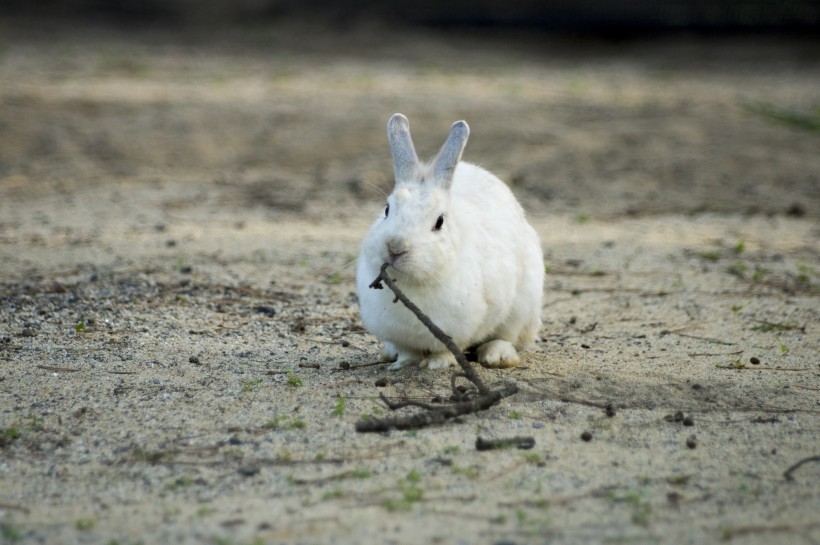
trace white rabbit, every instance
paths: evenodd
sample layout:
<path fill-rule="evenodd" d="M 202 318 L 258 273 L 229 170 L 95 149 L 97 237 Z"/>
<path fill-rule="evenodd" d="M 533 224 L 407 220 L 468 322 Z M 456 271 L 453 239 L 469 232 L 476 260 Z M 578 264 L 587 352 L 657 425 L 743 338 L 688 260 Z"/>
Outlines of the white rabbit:
<path fill-rule="evenodd" d="M 544 272 L 542 252 L 538 235 L 527 222 L 522 208 L 506 185 L 486 170 L 460 160 L 469 135 L 468 125 L 462 120 L 453 124 L 449 136 L 436 157 L 430 164 L 420 163 L 413 148 L 407 117 L 395 113 L 386 125 L 394 163 L 395 187 L 382 214 L 372 226 L 363 240 L 357 268 L 357 288 L 362 318 L 367 329 L 385 344 L 382 353 L 386 361 L 394 361 L 387 369 L 394 370 L 413 364 L 429 368 L 444 368 L 456 363 L 455 358 L 407 308 L 395 302 L 391 290 L 368 288 L 386 261 L 390 264 L 387 271 L 409 298 L 462 349 L 478 345 L 477 354 L 481 364 L 488 367 L 512 367 L 519 363 L 518 351 L 530 347 L 539 331 Z"/>

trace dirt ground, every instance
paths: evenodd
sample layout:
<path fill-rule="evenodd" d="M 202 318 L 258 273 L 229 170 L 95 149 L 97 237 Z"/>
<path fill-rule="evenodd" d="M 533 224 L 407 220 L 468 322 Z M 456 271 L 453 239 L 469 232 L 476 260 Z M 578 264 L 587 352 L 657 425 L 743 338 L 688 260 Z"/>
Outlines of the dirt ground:
<path fill-rule="evenodd" d="M 784 475 L 793 464 L 820 453 L 820 43 L 780 38 L 662 38 L 611 42 L 523 33 L 396 31 L 373 24 L 321 32 L 299 23 L 208 32 L 122 29 L 5 20 L 0 36 L 0 542 L 137 544 L 142 543 L 286 544 L 309 543 L 819 543 L 820 465 L 815 459 Z M 438 427 L 385 434 L 357 434 L 356 421 L 387 415 L 378 395 L 427 401 L 449 395 L 449 371 L 387 370 L 378 361 L 378 343 L 361 327 L 353 284 L 359 240 L 382 207 L 392 173 L 384 126 L 396 110 L 408 115 L 420 155 L 434 154 L 455 119 L 467 119 L 472 135 L 464 156 L 509 181 L 543 240 L 546 275 L 542 338 L 518 369 L 479 371 L 486 382 L 514 381 L 521 391 L 491 409 Z M 535 448 L 476 451 L 476 438 L 534 437 Z"/>

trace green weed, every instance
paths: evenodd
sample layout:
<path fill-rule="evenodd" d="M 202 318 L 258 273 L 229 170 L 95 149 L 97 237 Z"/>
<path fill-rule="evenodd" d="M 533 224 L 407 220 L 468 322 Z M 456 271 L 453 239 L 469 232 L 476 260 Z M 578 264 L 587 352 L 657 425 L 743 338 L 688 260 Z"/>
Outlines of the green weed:
<path fill-rule="evenodd" d="M 75 528 L 80 531 L 86 531 L 90 530 L 94 527 L 95 523 L 94 519 L 90 518 L 80 518 L 75 521 Z"/>
<path fill-rule="evenodd" d="M 523 457 L 529 464 L 536 465 L 541 465 L 544 461 L 543 457 L 539 454 L 534 452 L 529 452 L 524 454 L 523 453 Z"/>
<path fill-rule="evenodd" d="M 758 320 L 758 324 L 752 327 L 752 331 L 769 332 L 775 331 L 780 332 L 803 329 L 802 327 L 796 324 L 787 322 L 771 322 L 763 320 Z"/>
<path fill-rule="evenodd" d="M 215 512 L 215 509 L 211 507 L 207 506 L 202 506 L 197 509 L 196 513 L 195 513 L 198 518 L 203 518 L 209 516 Z"/>
<path fill-rule="evenodd" d="M 630 506 L 632 511 L 630 519 L 633 524 L 640 526 L 647 526 L 652 512 L 651 504 L 646 500 L 644 491 L 628 490 L 623 492 L 613 491 L 608 492 L 607 498 L 614 503 L 624 503 Z"/>
<path fill-rule="evenodd" d="M 4 447 L 10 444 L 20 437 L 21 434 L 18 428 L 13 426 L 6 428 L 0 428 L 0 448 Z"/>
<path fill-rule="evenodd" d="M 18 527 L 13 525 L 9 523 L 0 524 L 0 536 L 2 536 L 4 542 L 17 542 L 21 540 L 23 536 L 22 531 Z"/>
<path fill-rule="evenodd" d="M 741 279 L 744 278 L 748 270 L 748 265 L 743 262 L 736 262 L 726 267 L 726 272 Z"/>
<path fill-rule="evenodd" d="M 303 385 L 302 380 L 298 377 L 291 371 L 288 371 L 288 380 L 287 382 L 289 386 L 294 387 L 302 387 Z"/>
<path fill-rule="evenodd" d="M 322 501 L 327 501 L 337 499 L 344 497 L 344 493 L 342 489 L 338 487 L 324 493 L 322 497 Z"/>
<path fill-rule="evenodd" d="M 344 414 L 346 406 L 346 399 L 342 396 L 337 397 L 335 406 L 333 410 L 333 415 L 337 416 L 341 416 Z"/>
<path fill-rule="evenodd" d="M 451 473 L 458 475 L 462 475 L 468 479 L 472 480 L 476 479 L 479 475 L 479 469 L 475 467 L 471 466 L 460 466 L 456 464 L 450 465 Z"/>
<path fill-rule="evenodd" d="M 261 384 L 262 380 L 261 377 L 242 382 L 242 390 L 245 394 L 251 392 L 257 388 Z"/>
<path fill-rule="evenodd" d="M 750 112 L 759 116 L 791 127 L 814 132 L 820 131 L 820 109 L 812 113 L 805 113 L 795 110 L 778 107 L 768 102 L 759 101 L 757 102 L 747 102 L 742 104 L 743 108 Z"/>

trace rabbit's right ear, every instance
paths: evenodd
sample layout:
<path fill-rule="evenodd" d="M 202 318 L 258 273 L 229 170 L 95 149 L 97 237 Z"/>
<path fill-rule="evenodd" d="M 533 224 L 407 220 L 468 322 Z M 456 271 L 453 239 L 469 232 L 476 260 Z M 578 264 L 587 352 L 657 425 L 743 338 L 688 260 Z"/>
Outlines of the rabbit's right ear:
<path fill-rule="evenodd" d="M 417 167 L 419 161 L 414 148 L 409 129 L 409 123 L 407 118 L 399 113 L 395 113 L 389 120 L 387 126 L 387 132 L 393 159 L 395 180 L 397 184 L 406 181 L 410 180 Z"/>
<path fill-rule="evenodd" d="M 461 158 L 469 136 L 469 127 L 464 120 L 453 123 L 450 134 L 440 150 L 433 164 L 433 171 L 435 178 L 447 184 L 451 183 L 454 171 Z"/>

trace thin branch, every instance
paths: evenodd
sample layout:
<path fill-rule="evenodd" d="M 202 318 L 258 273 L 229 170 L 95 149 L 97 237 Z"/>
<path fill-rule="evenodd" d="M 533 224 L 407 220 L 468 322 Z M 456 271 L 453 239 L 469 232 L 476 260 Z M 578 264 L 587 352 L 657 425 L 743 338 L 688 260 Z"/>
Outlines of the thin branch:
<path fill-rule="evenodd" d="M 790 481 L 794 480 L 793 474 L 798 468 L 807 463 L 812 462 L 820 462 L 820 455 L 815 455 L 803 459 L 794 464 L 785 471 L 783 475 L 786 480 Z"/>
<path fill-rule="evenodd" d="M 394 303 L 399 301 L 419 319 L 428 329 L 453 355 L 461 368 L 461 372 L 455 372 L 451 377 L 451 385 L 456 403 L 442 406 L 434 406 L 421 402 L 406 400 L 399 402 L 392 402 L 382 395 L 381 400 L 392 410 L 407 407 L 420 407 L 424 411 L 402 417 L 388 418 L 370 418 L 356 423 L 356 431 L 361 432 L 381 432 L 393 429 L 414 429 L 442 423 L 449 419 L 487 409 L 505 397 L 515 394 L 518 390 L 517 385 L 511 383 L 503 384 L 500 388 L 492 389 L 486 386 L 454 341 L 443 331 L 401 291 L 387 273 L 388 263 L 384 263 L 380 269 L 378 277 L 368 286 L 372 289 L 383 289 L 382 282 L 395 294 Z M 479 393 L 477 397 L 470 399 L 456 387 L 456 378 L 465 378 L 475 385 Z"/>
<path fill-rule="evenodd" d="M 518 436 L 509 438 L 495 439 L 485 439 L 479 436 L 476 440 L 476 450 L 483 451 L 489 450 L 513 448 L 514 447 L 518 449 L 532 449 L 535 445 L 535 439 L 531 436 Z"/>
<path fill-rule="evenodd" d="M 392 429 L 403 430 L 420 428 L 443 423 L 447 420 L 460 416 L 477 412 L 488 409 L 502 399 L 517 393 L 518 387 L 514 384 L 506 384 L 497 390 L 490 390 L 489 393 L 470 400 L 443 406 L 403 417 L 389 418 L 369 418 L 365 420 L 361 420 L 356 423 L 356 432 L 382 432 Z"/>
<path fill-rule="evenodd" d="M 389 263 L 384 263 L 381 268 L 379 276 L 368 286 L 373 289 L 382 289 L 381 283 L 384 282 L 396 296 L 394 302 L 399 301 L 414 314 L 443 345 L 452 353 L 468 380 L 475 384 L 481 394 L 488 394 L 490 391 L 467 360 L 462 351 L 448 335 L 442 330 L 400 290 L 386 272 Z"/>

